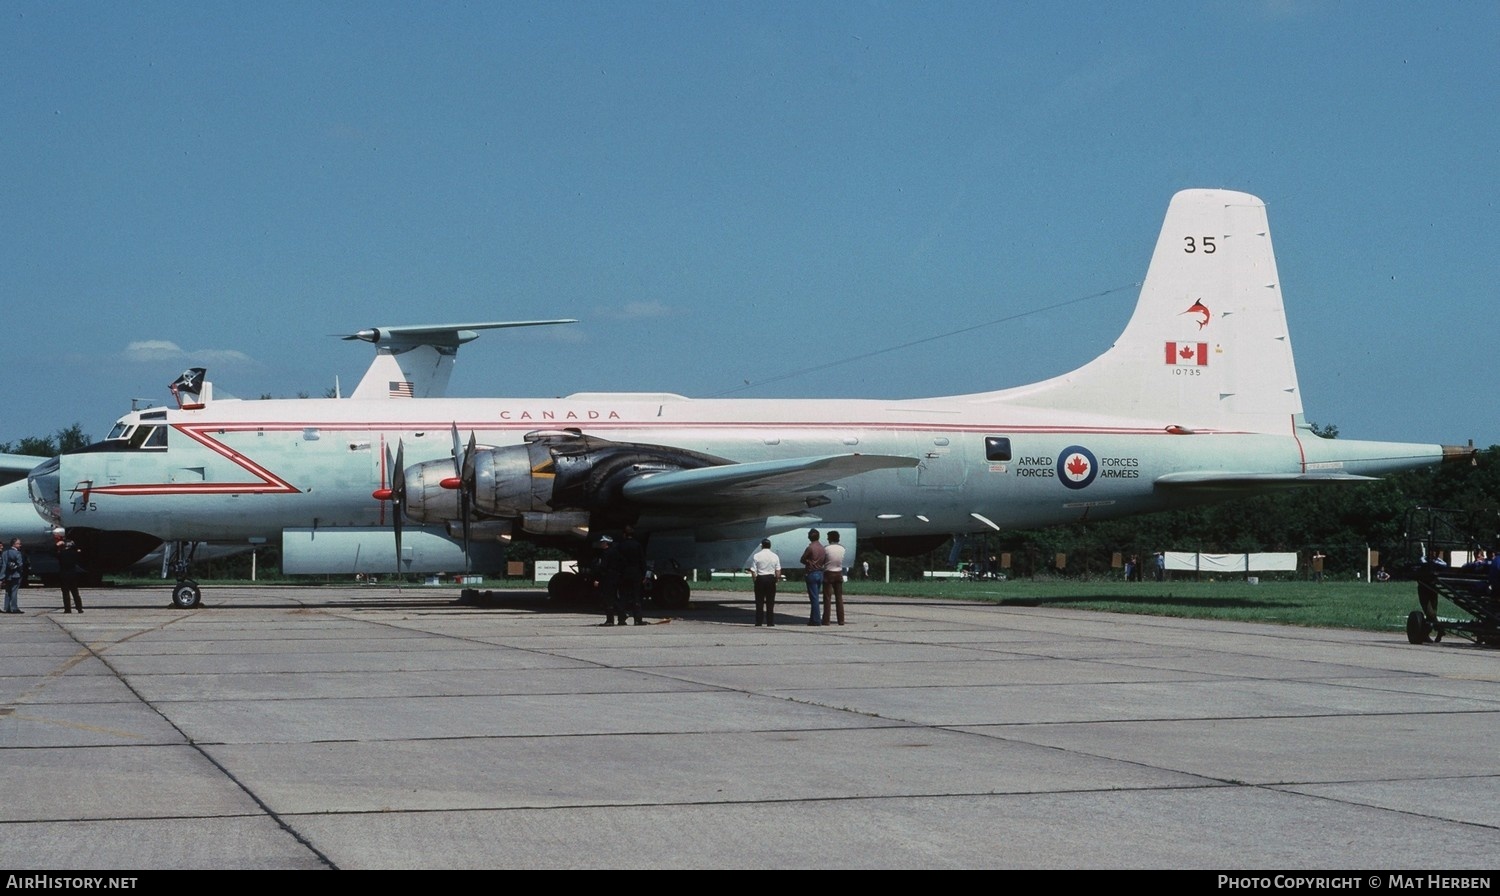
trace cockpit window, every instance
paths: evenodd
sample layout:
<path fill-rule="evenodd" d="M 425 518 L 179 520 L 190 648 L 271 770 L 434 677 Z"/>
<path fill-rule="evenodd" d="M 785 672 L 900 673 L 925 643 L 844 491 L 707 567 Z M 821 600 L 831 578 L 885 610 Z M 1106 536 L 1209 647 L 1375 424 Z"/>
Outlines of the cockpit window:
<path fill-rule="evenodd" d="M 131 448 L 166 448 L 166 431 L 164 426 L 143 426 L 136 427 L 134 432 L 130 434 L 129 443 Z"/>
<path fill-rule="evenodd" d="M 160 418 L 149 415 L 132 415 L 118 420 L 104 439 L 69 453 L 126 452 L 146 449 L 160 451 L 167 450 L 169 429 L 165 421 L 165 412 L 160 412 Z M 162 420 L 162 422 L 144 422 L 148 417 Z"/>

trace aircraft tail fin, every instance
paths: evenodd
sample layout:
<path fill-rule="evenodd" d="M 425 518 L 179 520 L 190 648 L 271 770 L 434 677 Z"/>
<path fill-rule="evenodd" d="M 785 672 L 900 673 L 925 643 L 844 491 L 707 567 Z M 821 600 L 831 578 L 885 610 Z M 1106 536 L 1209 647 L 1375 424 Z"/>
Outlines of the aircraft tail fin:
<path fill-rule="evenodd" d="M 1264 203 L 1252 195 L 1234 191 L 1198 189 L 1179 192 L 1171 200 L 1133 316 L 1113 346 L 1097 359 L 1061 377 L 991 395 L 1013 403 L 1156 421 L 1166 429 L 1286 432 L 1301 424 L 1302 404 Z"/>
<path fill-rule="evenodd" d="M 351 397 L 356 399 L 371 398 L 417 398 L 440 397 L 445 393 L 455 359 L 456 349 L 443 346 L 417 345 L 394 350 L 381 347 Z"/>

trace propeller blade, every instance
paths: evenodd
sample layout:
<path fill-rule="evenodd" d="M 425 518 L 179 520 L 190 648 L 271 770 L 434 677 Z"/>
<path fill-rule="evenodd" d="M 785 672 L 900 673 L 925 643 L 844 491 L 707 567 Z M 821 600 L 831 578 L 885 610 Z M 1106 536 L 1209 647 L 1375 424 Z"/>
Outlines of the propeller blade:
<path fill-rule="evenodd" d="M 404 442 L 398 440 L 398 446 L 392 464 L 391 484 L 393 515 L 393 524 L 396 554 L 395 559 L 395 572 L 399 575 L 402 571 L 401 567 L 402 551 L 402 534 L 407 495 L 407 486 L 404 465 Z"/>
<path fill-rule="evenodd" d="M 475 490 L 477 442 L 476 434 L 471 431 L 470 437 L 463 458 L 463 462 L 459 471 L 460 477 L 464 483 L 466 489 Z"/>
<path fill-rule="evenodd" d="M 466 576 L 470 571 L 470 543 L 472 510 L 476 494 L 476 465 L 477 441 L 475 433 L 471 431 L 470 438 L 462 456 L 458 471 L 460 482 L 460 507 L 463 536 L 463 546 Z M 456 424 L 453 437 L 457 440 Z"/>

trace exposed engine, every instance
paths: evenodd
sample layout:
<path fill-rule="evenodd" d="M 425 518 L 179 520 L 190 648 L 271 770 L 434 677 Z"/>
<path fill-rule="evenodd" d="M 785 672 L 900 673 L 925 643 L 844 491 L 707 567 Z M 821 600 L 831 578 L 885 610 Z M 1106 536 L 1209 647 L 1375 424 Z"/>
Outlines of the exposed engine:
<path fill-rule="evenodd" d="M 637 512 L 621 495 L 624 482 L 642 475 L 728 464 L 729 460 L 679 448 L 612 441 L 570 430 L 537 432 L 526 435 L 525 444 L 495 448 L 477 447 L 466 453 L 457 465 L 451 461 L 430 461 L 406 469 L 406 517 L 417 522 L 446 522 L 462 517 L 465 491 L 474 518 L 511 520 L 522 531 L 535 535 L 554 535 L 634 522 Z"/>

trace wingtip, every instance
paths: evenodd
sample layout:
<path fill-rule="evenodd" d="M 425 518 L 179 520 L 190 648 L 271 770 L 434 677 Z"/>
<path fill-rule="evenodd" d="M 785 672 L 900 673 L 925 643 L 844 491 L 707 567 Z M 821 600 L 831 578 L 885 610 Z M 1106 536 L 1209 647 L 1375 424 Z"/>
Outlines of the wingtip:
<path fill-rule="evenodd" d="M 1478 450 L 1471 439 L 1468 444 L 1463 446 L 1447 445 L 1441 445 L 1443 463 L 1466 462 L 1477 466 Z"/>

